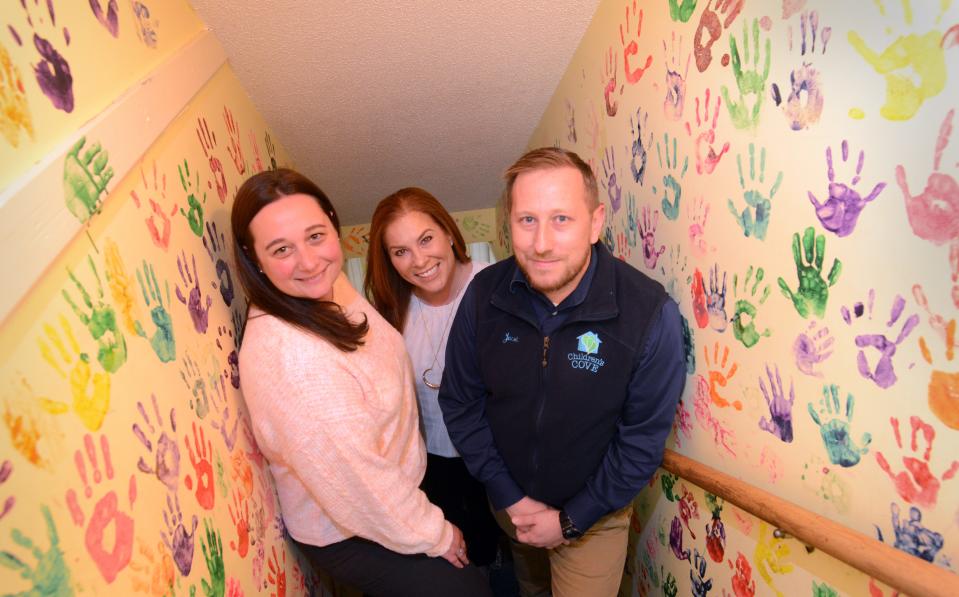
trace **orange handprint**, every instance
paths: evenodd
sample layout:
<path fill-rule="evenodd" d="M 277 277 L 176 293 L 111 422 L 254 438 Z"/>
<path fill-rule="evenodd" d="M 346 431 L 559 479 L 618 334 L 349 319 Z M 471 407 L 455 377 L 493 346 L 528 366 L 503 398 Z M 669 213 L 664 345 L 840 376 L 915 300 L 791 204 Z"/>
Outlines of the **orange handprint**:
<path fill-rule="evenodd" d="M 194 446 L 190 444 L 189 436 L 184 436 L 187 451 L 196 476 L 196 487 L 195 494 L 198 504 L 203 508 L 209 510 L 213 508 L 215 499 L 213 470 L 211 462 L 214 453 L 211 440 L 206 440 L 202 426 L 197 430 L 196 422 L 192 422 Z M 188 475 L 185 480 L 187 489 L 192 489 L 192 478 Z"/>
<path fill-rule="evenodd" d="M 733 362 L 728 370 L 724 374 L 722 370 L 726 367 L 729 354 L 729 350 L 728 346 L 723 347 L 723 351 L 721 361 L 719 359 L 719 344 L 717 341 L 714 345 L 712 360 L 710 358 L 708 347 L 704 347 L 704 351 L 706 359 L 707 368 L 710 368 L 709 375 L 709 394 L 713 403 L 720 407 L 726 407 L 731 404 L 737 410 L 742 410 L 742 402 L 736 399 L 732 403 L 718 394 L 718 387 L 725 387 L 730 379 L 734 376 L 738 368 L 738 363 Z M 717 366 L 716 370 L 711 368 Z"/>
<path fill-rule="evenodd" d="M 953 429 L 959 429 L 959 372 L 947 372 L 935 368 L 931 373 L 928 389 L 928 401 L 930 410 L 946 425 Z M 946 359 L 951 362 L 954 357 L 954 349 L 956 345 L 956 320 L 952 319 L 945 327 Z M 924 337 L 921 337 L 919 341 L 921 353 L 928 364 L 933 364 L 933 357 Z"/>
<path fill-rule="evenodd" d="M 268 562 L 269 571 L 268 578 L 269 583 L 275 587 L 275 591 L 271 597 L 285 597 L 286 591 L 286 574 L 285 570 L 286 562 L 286 552 L 282 550 L 282 566 L 277 557 L 276 547 L 272 546 L 272 558 Z"/>
<path fill-rule="evenodd" d="M 249 550 L 250 543 L 249 502 L 238 490 L 234 489 L 233 496 L 233 505 L 227 505 L 231 520 L 236 529 L 237 537 L 236 541 L 230 540 L 230 547 L 239 554 L 240 558 L 245 558 Z"/>

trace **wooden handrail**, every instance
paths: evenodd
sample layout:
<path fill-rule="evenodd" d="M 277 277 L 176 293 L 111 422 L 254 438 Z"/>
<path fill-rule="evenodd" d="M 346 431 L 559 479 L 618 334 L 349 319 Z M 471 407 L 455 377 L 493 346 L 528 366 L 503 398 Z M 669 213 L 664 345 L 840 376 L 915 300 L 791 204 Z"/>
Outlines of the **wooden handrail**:
<path fill-rule="evenodd" d="M 894 548 L 873 538 L 858 532 L 694 460 L 667 449 L 664 455 L 662 467 L 671 473 L 679 476 L 720 497 L 759 518 L 769 522 L 806 544 L 820 550 L 908 595 L 954 597 L 959 594 L 959 575 Z"/>

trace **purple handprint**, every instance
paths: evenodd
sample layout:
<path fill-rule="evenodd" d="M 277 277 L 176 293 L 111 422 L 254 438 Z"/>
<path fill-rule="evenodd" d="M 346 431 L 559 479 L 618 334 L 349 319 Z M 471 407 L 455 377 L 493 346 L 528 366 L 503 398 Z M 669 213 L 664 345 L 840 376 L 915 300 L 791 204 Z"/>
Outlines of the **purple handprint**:
<path fill-rule="evenodd" d="M 138 422 L 133 424 L 132 431 L 141 443 L 150 453 L 155 455 L 155 460 L 153 464 L 148 463 L 141 455 L 138 461 L 137 466 L 140 471 L 147 474 L 156 476 L 170 491 L 175 492 L 178 484 L 180 456 L 178 445 L 176 439 L 176 431 L 175 408 L 170 409 L 169 419 L 172 432 L 172 438 L 163 427 L 163 421 L 155 394 L 151 394 L 154 424 L 143 403 L 138 401 L 137 406 L 143 425 Z M 155 438 L 156 446 L 154 442 L 150 438 Z"/>
<path fill-rule="evenodd" d="M 187 306 L 196 331 L 202 334 L 206 332 L 209 324 L 209 313 L 212 303 L 212 298 L 207 294 L 204 308 L 203 303 L 203 298 L 200 288 L 200 284 L 195 261 L 195 254 L 192 258 L 193 273 L 191 274 L 184 250 L 181 256 L 176 257 L 179 274 L 185 288 L 192 286 L 189 291 L 188 297 L 184 295 L 179 285 L 176 286 L 176 295 L 181 303 Z"/>
<path fill-rule="evenodd" d="M 678 516 L 675 515 L 671 523 L 669 541 L 671 550 L 676 557 L 681 560 L 690 560 L 690 549 L 683 549 L 683 533 L 682 524 Z"/>
<path fill-rule="evenodd" d="M 615 163 L 615 149 L 611 146 L 606 149 L 604 158 L 602 164 L 605 178 L 602 182 L 604 187 L 607 191 L 610 204 L 613 213 L 619 212 L 622 202 L 622 187 L 618 184 Z"/>
<path fill-rule="evenodd" d="M 637 108 L 635 123 L 632 116 L 630 118 L 631 129 L 634 134 L 632 146 L 632 159 L 630 165 L 632 175 L 635 182 L 643 185 L 648 156 L 648 150 L 652 145 L 652 133 L 650 131 L 644 145 L 643 133 L 643 129 L 648 127 L 648 112 L 641 117 L 642 108 Z"/>
<path fill-rule="evenodd" d="M 886 389 L 896 383 L 897 379 L 894 369 L 893 358 L 898 347 L 919 323 L 919 314 L 913 314 L 906 319 L 895 341 L 890 340 L 885 334 L 868 334 L 858 335 L 855 340 L 856 346 L 861 349 L 872 347 L 879 351 L 880 357 L 873 371 L 871 370 L 864 350 L 860 350 L 857 357 L 857 362 L 859 371 L 863 377 L 873 380 L 880 388 Z M 900 319 L 905 308 L 905 301 L 901 295 L 897 295 L 893 302 L 889 321 L 885 323 L 887 328 L 892 328 Z M 845 305 L 840 310 L 845 323 L 852 325 L 853 315 L 857 319 L 862 316 L 864 309 L 862 303 L 858 302 L 854 304 L 852 313 Z M 871 319 L 873 290 L 871 290 L 868 308 L 868 318 Z"/>
<path fill-rule="evenodd" d="M 73 79 L 70 67 L 61 53 L 55 48 L 51 42 L 34 31 L 33 42 L 41 60 L 32 66 L 40 89 L 52 103 L 54 107 L 68 113 L 74 110 Z M 42 15 L 30 15 L 30 4 L 25 2 L 20 3 L 26 13 L 27 23 L 34 29 L 41 24 L 48 23 L 51 30 L 56 26 L 56 15 L 51 1 L 46 2 L 47 18 Z M 18 46 L 24 45 L 20 35 L 10 24 L 9 30 Z M 69 30 L 64 26 L 61 32 L 66 45 L 70 44 Z M 40 6 L 35 1 L 32 6 Z"/>
<path fill-rule="evenodd" d="M 805 332 L 799 334 L 794 343 L 793 348 L 797 368 L 804 374 L 817 377 L 822 377 L 822 373 L 817 370 L 817 365 L 831 356 L 834 339 L 829 333 L 828 326 L 817 330 L 818 322 L 812 321 Z"/>
<path fill-rule="evenodd" d="M 860 214 L 867 204 L 875 199 L 886 186 L 886 182 L 878 182 L 867 197 L 862 198 L 859 193 L 854 187 L 859 181 L 864 162 L 864 152 L 860 149 L 855 173 L 850 186 L 835 182 L 835 173 L 831 148 L 827 146 L 826 153 L 827 170 L 829 182 L 828 191 L 828 198 L 824 203 L 820 203 L 812 191 L 808 191 L 808 197 L 816 209 L 816 214 L 825 229 L 835 233 L 840 237 L 845 237 L 853 232 Z M 843 140 L 841 146 L 843 163 L 847 162 L 849 155 L 848 140 Z"/>
<path fill-rule="evenodd" d="M 219 431 L 223 439 L 228 452 L 232 452 L 236 442 L 240 417 L 238 412 L 233 421 L 232 430 L 228 430 L 231 411 L 226 394 L 226 381 L 224 376 L 221 372 L 218 379 L 214 379 L 211 395 L 212 411 L 215 413 L 220 413 L 220 419 L 218 422 L 215 417 L 211 424 L 213 428 Z"/>
<path fill-rule="evenodd" d="M 227 359 L 227 366 L 223 371 L 224 376 L 229 375 L 231 384 L 234 388 L 239 389 L 240 385 L 238 365 L 238 354 L 236 348 L 239 343 L 235 338 L 235 334 L 225 326 L 217 326 L 218 336 L 216 343 L 217 347 L 221 350 L 230 349 Z M 229 338 L 230 345 L 225 347 L 220 339 L 225 337 Z M 236 312 L 231 310 L 231 315 L 235 318 L 237 316 Z"/>
<path fill-rule="evenodd" d="M 195 545 L 194 537 L 198 522 L 197 516 L 194 514 L 192 518 L 192 529 L 188 532 L 183 524 L 183 517 L 178 500 L 177 494 L 173 493 L 171 499 L 171 494 L 167 494 L 167 507 L 162 514 L 167 531 L 161 531 L 163 542 L 170 551 L 177 567 L 182 576 L 188 576 L 191 571 Z"/>
<path fill-rule="evenodd" d="M 768 390 L 763 379 L 759 379 L 760 387 L 770 413 L 770 420 L 763 416 L 759 422 L 759 428 L 777 437 L 785 443 L 791 443 L 793 439 L 792 407 L 795 399 L 794 388 L 791 382 L 788 401 L 785 397 L 778 366 L 775 366 L 775 376 L 767 363 L 766 371 L 769 382 Z"/>
<path fill-rule="evenodd" d="M 13 467 L 11 460 L 4 460 L 2 466 L 0 466 L 0 485 L 6 482 L 12 473 Z M 2 519 L 8 514 L 15 504 L 15 496 L 10 495 L 3 502 L 2 507 L 0 507 L 0 519 Z"/>
<path fill-rule="evenodd" d="M 642 239 L 644 263 L 648 268 L 654 269 L 659 258 L 665 251 L 665 245 L 661 245 L 658 251 L 655 246 L 655 232 L 658 225 L 659 212 L 651 210 L 648 206 L 643 206 L 643 220 L 639 230 Z"/>
<path fill-rule="evenodd" d="M 707 310 L 709 318 L 709 323 L 712 328 L 718 332 L 722 332 L 726 329 L 728 322 L 727 315 L 725 311 L 726 281 L 726 272 L 724 271 L 722 275 L 722 285 L 720 290 L 718 264 L 714 264 L 714 267 L 710 270 L 709 279 L 709 291 L 707 295 Z"/>
<path fill-rule="evenodd" d="M 89 4 L 92 11 L 98 22 L 106 28 L 114 38 L 118 37 L 118 31 L 119 27 L 118 18 L 118 6 L 116 0 L 108 0 L 106 13 L 100 5 L 100 0 L 89 0 Z"/>
<path fill-rule="evenodd" d="M 227 307 L 231 306 L 234 296 L 234 287 L 229 266 L 220 254 L 227 249 L 224 232 L 218 230 L 215 222 L 206 221 L 207 236 L 203 238 L 203 244 L 211 260 L 215 265 L 216 272 L 219 283 L 211 282 L 213 288 L 218 288 L 222 298 Z"/>

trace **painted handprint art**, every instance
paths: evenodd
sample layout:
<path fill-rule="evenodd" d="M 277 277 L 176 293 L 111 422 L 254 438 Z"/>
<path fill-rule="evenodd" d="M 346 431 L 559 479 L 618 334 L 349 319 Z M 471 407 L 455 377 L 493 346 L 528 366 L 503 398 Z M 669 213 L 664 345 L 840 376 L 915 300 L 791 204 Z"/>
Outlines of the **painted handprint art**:
<path fill-rule="evenodd" d="M 849 236 L 854 230 L 860 215 L 867 204 L 875 200 L 886 186 L 885 182 L 878 182 L 867 196 L 862 197 L 855 187 L 860 182 L 865 156 L 863 150 L 859 151 L 854 174 L 849 185 L 836 181 L 836 177 L 831 146 L 826 148 L 827 173 L 829 182 L 826 199 L 822 203 L 811 190 L 808 194 L 809 199 L 815 208 L 816 216 L 825 229 L 841 237 Z M 850 155 L 848 140 L 843 140 L 841 144 L 842 162 L 845 166 Z"/>

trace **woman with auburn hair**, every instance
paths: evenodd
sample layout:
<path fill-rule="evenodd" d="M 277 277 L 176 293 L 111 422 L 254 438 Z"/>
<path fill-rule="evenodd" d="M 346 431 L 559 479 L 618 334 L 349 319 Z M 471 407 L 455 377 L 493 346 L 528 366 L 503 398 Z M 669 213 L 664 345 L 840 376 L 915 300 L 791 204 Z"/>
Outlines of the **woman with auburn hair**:
<path fill-rule="evenodd" d="M 491 514 L 483 485 L 472 477 L 449 438 L 437 399 L 444 368 L 447 337 L 464 290 L 475 275 L 488 264 L 472 262 L 467 255 L 464 240 L 453 218 L 434 196 L 420 188 L 411 187 L 399 190 L 381 201 L 374 212 L 371 225 L 365 288 L 374 306 L 385 319 L 401 331 L 414 368 L 414 379 L 427 448 L 427 467 L 422 487 L 431 501 L 441 507 L 446 517 L 463 530 L 471 560 L 481 566 L 488 566 L 495 558 L 500 530 Z"/>
<path fill-rule="evenodd" d="M 462 534 L 419 488 L 425 468 L 425 448 L 419 430 L 410 365 L 401 337 L 351 286 L 342 270 L 343 262 L 337 215 L 327 196 L 313 183 L 293 170 L 282 169 L 255 174 L 239 188 L 231 213 L 235 263 L 250 304 L 239 357 L 241 385 L 259 448 L 269 461 L 286 529 L 315 567 L 342 582 L 374 595 L 490 595 L 480 571 L 468 561 Z"/>

